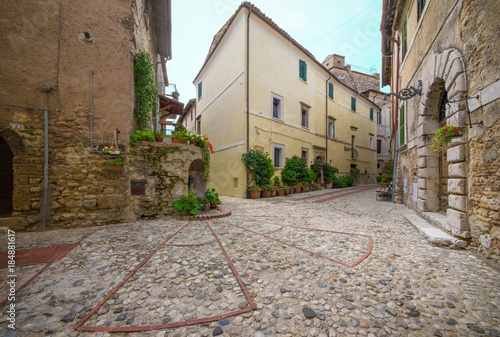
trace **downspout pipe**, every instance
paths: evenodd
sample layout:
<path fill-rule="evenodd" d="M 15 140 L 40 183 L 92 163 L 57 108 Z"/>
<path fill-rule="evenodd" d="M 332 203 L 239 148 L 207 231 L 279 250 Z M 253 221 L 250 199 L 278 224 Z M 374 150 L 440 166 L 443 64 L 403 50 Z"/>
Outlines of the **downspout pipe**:
<path fill-rule="evenodd" d="M 329 77 L 326 81 L 326 83 L 325 88 L 326 86 L 325 95 L 326 99 L 325 100 L 325 144 L 326 152 L 325 159 L 325 163 L 328 163 L 328 83 L 332 76 L 331 77 L 331 73 Z"/>
<path fill-rule="evenodd" d="M 49 112 L 48 103 L 48 93 L 52 88 L 49 84 L 45 83 L 41 83 L 40 87 L 45 93 L 44 121 L 44 163 L 43 194 L 42 219 L 41 230 L 44 231 L 48 228 L 48 192 L 49 194 L 48 185 L 49 176 L 48 145 L 48 130 L 49 126 L 48 121 L 48 110 Z"/>
<path fill-rule="evenodd" d="M 247 17 L 246 48 L 246 70 L 247 74 L 246 79 L 246 142 L 247 146 L 246 147 L 248 153 L 250 150 L 250 146 L 249 142 L 250 138 L 249 134 L 250 130 L 249 121 L 250 120 L 249 103 L 250 86 L 249 79 L 249 70 L 250 46 L 249 42 L 250 34 L 249 36 L 250 31 L 249 27 L 250 20 L 250 16 L 252 11 L 250 7 Z M 247 187 L 250 182 L 250 178 L 248 170 L 246 170 L 246 181 Z"/>

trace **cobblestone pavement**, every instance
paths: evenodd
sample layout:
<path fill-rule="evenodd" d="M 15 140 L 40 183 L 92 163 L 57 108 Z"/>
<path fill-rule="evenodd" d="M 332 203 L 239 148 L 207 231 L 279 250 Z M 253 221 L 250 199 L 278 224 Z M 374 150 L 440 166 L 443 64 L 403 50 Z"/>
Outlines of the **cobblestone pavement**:
<path fill-rule="evenodd" d="M 80 242 L 69 254 L 51 264 L 16 296 L 16 336 L 352 336 L 500 336 L 500 274 L 466 250 L 454 250 L 433 246 L 401 216 L 407 212 L 403 206 L 375 200 L 375 190 L 365 186 L 341 190 L 325 190 L 268 199 L 250 200 L 222 197 L 223 204 L 232 210 L 232 216 L 208 221 L 146 221 L 95 228 L 16 234 L 17 250 Z M 16 268 L 17 288 L 47 265 L 39 265 Z M 7 328 L 7 305 L 0 312 L 0 336 L 14 336 Z M 0 281 L 4 286 L 2 298 L 6 297 L 8 271 L 0 269 Z"/>

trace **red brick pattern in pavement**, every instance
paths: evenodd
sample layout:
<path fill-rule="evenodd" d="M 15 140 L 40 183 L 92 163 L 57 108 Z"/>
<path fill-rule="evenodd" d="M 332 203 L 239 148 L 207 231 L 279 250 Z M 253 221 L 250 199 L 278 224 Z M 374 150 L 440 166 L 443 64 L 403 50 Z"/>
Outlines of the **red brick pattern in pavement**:
<path fill-rule="evenodd" d="M 72 244 L 68 244 L 55 246 L 36 248 L 20 250 L 16 250 L 15 259 L 15 267 L 22 267 L 32 265 L 45 263 L 49 263 L 60 260 L 70 252 L 78 243 L 74 243 Z M 0 269 L 4 269 L 8 267 L 8 257 L 7 252 L 0 252 Z"/>

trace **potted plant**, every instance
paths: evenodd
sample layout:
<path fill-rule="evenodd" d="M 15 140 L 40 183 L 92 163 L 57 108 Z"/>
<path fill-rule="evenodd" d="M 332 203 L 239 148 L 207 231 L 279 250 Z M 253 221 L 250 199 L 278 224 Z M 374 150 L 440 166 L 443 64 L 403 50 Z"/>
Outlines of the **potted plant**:
<path fill-rule="evenodd" d="M 377 177 L 376 179 L 379 184 L 380 182 L 381 188 L 388 188 L 389 184 L 391 180 L 387 174 L 385 173 L 380 173 Z"/>
<path fill-rule="evenodd" d="M 268 184 L 260 186 L 261 190 L 261 194 L 262 198 L 266 198 L 271 197 L 273 189 L 274 189 L 272 185 L 271 184 Z"/>
<path fill-rule="evenodd" d="M 433 144 L 429 146 L 433 151 L 434 155 L 438 155 L 439 153 L 444 152 L 447 148 L 447 144 L 451 143 L 452 139 L 458 137 L 462 136 L 460 128 L 448 125 L 438 129 L 435 133 L 435 135 L 432 139 Z"/>
<path fill-rule="evenodd" d="M 178 200 L 173 202 L 173 206 L 176 211 L 184 215 L 188 213 L 192 215 L 196 215 L 199 211 L 201 207 L 201 204 L 197 199 L 194 191 L 190 192 L 189 192 L 187 196 L 183 196 Z"/>
<path fill-rule="evenodd" d="M 109 154 L 114 155 L 119 155 L 121 150 L 120 149 L 117 145 L 109 144 L 109 145 L 103 148 L 103 151 Z"/>
<path fill-rule="evenodd" d="M 221 204 L 221 200 L 219 199 L 219 195 L 215 190 L 213 187 L 212 190 L 207 189 L 207 190 L 204 195 L 204 201 L 205 203 L 210 205 L 210 208 L 216 208 L 218 204 Z"/>
<path fill-rule="evenodd" d="M 118 157 L 118 158 L 109 161 L 108 160 L 107 165 L 112 167 L 110 168 L 114 171 L 121 171 L 123 166 L 125 163 L 122 158 Z"/>
<path fill-rule="evenodd" d="M 325 183 L 325 188 L 329 189 L 332 188 L 332 182 L 328 180 L 326 180 Z"/>
<path fill-rule="evenodd" d="M 190 132 L 186 129 L 184 125 L 181 124 L 177 126 L 175 131 L 172 135 L 172 143 L 178 143 L 187 144 L 188 140 L 192 137 L 191 136 Z"/>
<path fill-rule="evenodd" d="M 282 192 L 284 196 L 285 195 L 288 195 L 289 193 L 289 187 L 287 186 L 282 186 L 278 192 L 279 194 L 277 195 L 281 196 L 280 192 L 281 193 L 282 190 L 284 192 Z"/>
<path fill-rule="evenodd" d="M 164 136 L 163 132 L 158 130 L 154 131 L 153 130 L 153 134 L 155 138 L 156 142 L 163 142 Z"/>
<path fill-rule="evenodd" d="M 175 91 L 172 92 L 171 95 L 173 98 L 173 99 L 178 100 L 179 96 L 180 96 L 179 92 L 175 90 Z"/>
<path fill-rule="evenodd" d="M 130 145 L 131 147 L 135 147 L 138 141 L 142 141 L 140 142 L 147 141 L 153 142 L 155 141 L 155 137 L 153 133 L 154 132 L 149 131 L 137 130 L 135 133 L 130 136 Z"/>
<path fill-rule="evenodd" d="M 261 190 L 259 186 L 249 184 L 247 189 L 250 194 L 252 200 L 253 199 L 259 199 L 261 196 Z"/>

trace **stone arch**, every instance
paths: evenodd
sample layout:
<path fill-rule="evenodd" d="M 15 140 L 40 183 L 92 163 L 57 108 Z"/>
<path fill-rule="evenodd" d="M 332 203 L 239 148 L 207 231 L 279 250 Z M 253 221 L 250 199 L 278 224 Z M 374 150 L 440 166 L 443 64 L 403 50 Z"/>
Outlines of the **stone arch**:
<path fill-rule="evenodd" d="M 195 159 L 190 163 L 188 171 L 188 192 L 194 191 L 198 199 L 203 199 L 204 193 L 206 189 L 206 181 L 203 177 L 204 171 L 204 164 L 202 159 Z"/>
<path fill-rule="evenodd" d="M 14 155 L 12 149 L 4 138 L 0 135 L 0 217 L 10 217 L 12 213 L 13 209 L 13 202 L 12 204 L 13 196 L 14 179 L 13 168 L 13 161 Z"/>
<path fill-rule="evenodd" d="M 0 137 L 4 139 L 10 147 L 14 155 L 24 154 L 26 150 L 25 149 L 25 144 L 23 138 L 17 134 L 18 133 L 13 130 L 9 129 L 5 129 L 1 131 L 0 132 Z"/>
<path fill-rule="evenodd" d="M 424 81 L 423 97 L 419 110 L 417 137 L 419 178 L 418 183 L 418 210 L 426 212 L 434 212 L 439 210 L 440 194 L 440 182 L 441 178 L 439 157 L 435 156 L 430 146 L 432 137 L 440 126 L 439 117 L 439 103 L 445 91 L 449 102 L 445 120 L 442 124 L 450 125 L 463 128 L 465 132 L 464 124 L 467 111 L 466 101 L 463 99 L 467 97 L 467 86 L 464 62 L 460 52 L 453 47 L 435 55 L 433 66 L 426 66 L 422 75 Z M 467 165 L 465 155 L 465 150 L 467 134 L 460 138 L 453 140 L 446 153 L 446 161 L 449 178 L 445 187 L 448 195 L 448 204 L 446 210 L 446 222 L 445 227 L 457 236 L 470 237 L 467 219 L 466 189 L 467 183 Z"/>

